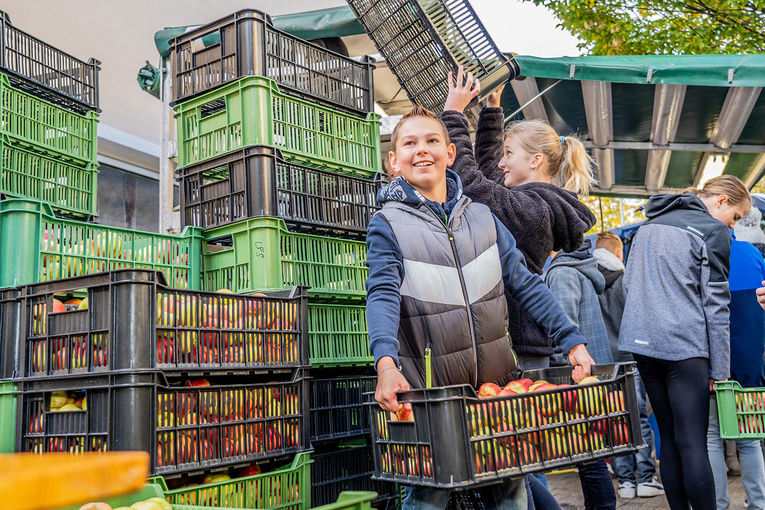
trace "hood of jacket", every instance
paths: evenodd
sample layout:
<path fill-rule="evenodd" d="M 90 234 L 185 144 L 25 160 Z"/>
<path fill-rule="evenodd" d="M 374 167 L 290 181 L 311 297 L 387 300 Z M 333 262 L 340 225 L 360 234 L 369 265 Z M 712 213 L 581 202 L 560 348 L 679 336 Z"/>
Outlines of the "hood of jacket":
<path fill-rule="evenodd" d="M 425 204 L 433 210 L 438 217 L 442 217 L 445 211 L 447 215 L 451 214 L 454 207 L 463 195 L 463 190 L 461 181 L 459 177 L 454 171 L 446 169 L 447 199 L 443 204 L 427 199 L 402 176 L 397 177 L 388 184 L 379 189 L 377 195 L 377 201 L 382 206 L 385 202 L 392 201 L 396 201 L 416 206 L 421 204 Z"/>
<path fill-rule="evenodd" d="M 597 294 L 602 294 L 606 285 L 605 279 L 598 268 L 598 261 L 591 255 L 590 250 L 591 244 L 588 238 L 575 252 L 561 252 L 553 259 L 547 271 L 548 273 L 557 267 L 567 266 L 575 269 L 591 281 Z"/>
<path fill-rule="evenodd" d="M 540 199 L 546 203 L 550 213 L 549 221 L 553 238 L 553 251 L 573 252 L 582 244 L 584 232 L 588 231 L 596 222 L 595 216 L 584 203 L 580 202 L 576 194 L 549 183 L 533 182 L 513 187 L 512 190 L 532 192 L 538 195 Z"/>
<path fill-rule="evenodd" d="M 592 254 L 597 261 L 599 270 L 605 279 L 606 289 L 610 288 L 617 279 L 624 273 L 625 267 L 622 261 L 615 255 L 606 249 L 602 248 L 596 248 Z"/>
<path fill-rule="evenodd" d="M 651 197 L 645 207 L 645 214 L 648 219 L 655 217 L 675 209 L 682 209 L 693 210 L 708 213 L 706 206 L 695 194 L 689 192 L 682 194 L 658 194 Z"/>

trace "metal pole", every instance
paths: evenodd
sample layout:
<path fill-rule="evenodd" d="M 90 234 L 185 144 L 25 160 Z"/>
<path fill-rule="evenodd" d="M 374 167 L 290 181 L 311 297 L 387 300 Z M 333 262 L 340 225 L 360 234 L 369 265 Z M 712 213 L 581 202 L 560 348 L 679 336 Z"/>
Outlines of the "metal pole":
<path fill-rule="evenodd" d="M 174 170 L 170 159 L 175 156 L 173 144 L 170 139 L 170 127 L 171 109 L 169 105 L 171 94 L 171 80 L 166 68 L 167 60 L 161 57 L 160 64 L 160 98 L 161 102 L 160 123 L 160 147 L 159 212 L 159 232 L 163 233 L 180 228 L 180 217 L 175 218 L 173 212 Z"/>

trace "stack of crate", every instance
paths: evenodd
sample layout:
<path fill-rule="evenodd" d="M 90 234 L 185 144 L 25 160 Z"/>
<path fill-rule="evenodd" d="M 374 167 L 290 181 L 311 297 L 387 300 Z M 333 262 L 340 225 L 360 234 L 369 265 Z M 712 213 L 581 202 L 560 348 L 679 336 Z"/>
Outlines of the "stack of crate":
<path fill-rule="evenodd" d="M 85 217 L 96 213 L 96 134 L 98 114 L 98 81 L 99 61 L 92 59 L 85 62 L 65 53 L 12 25 L 7 13 L 0 11 L 0 139 L 0 198 L 19 197 L 37 200 L 55 209 L 57 213 L 71 217 Z M 14 451 L 17 392 L 17 384 L 10 379 L 15 375 L 13 361 L 0 357 L 0 452 Z M 23 225 L 14 225 L 19 228 L 0 236 L 0 273 L 7 267 L 30 264 L 24 257 L 26 253 L 18 251 L 18 242 L 25 242 Z M 0 215 L 13 205 L 2 201 Z M 10 327 L 2 321 L 2 328 Z M 6 300 L 3 292 L 0 300 Z"/>
<path fill-rule="evenodd" d="M 202 288 L 211 291 L 226 289 L 238 293 L 261 292 L 298 285 L 308 287 L 308 356 L 311 378 L 306 402 L 310 407 L 312 503 L 332 503 L 342 490 L 378 490 L 377 508 L 397 497 L 394 484 L 373 484 L 370 477 L 373 469 L 366 412 L 362 405 L 362 392 L 372 389 L 371 364 L 365 314 L 366 246 L 364 240 L 369 219 L 377 209 L 376 196 L 381 174 L 379 117 L 373 113 L 373 65 L 369 59 L 354 60 L 274 28 L 266 14 L 253 10 L 243 10 L 171 40 L 172 87 L 178 137 L 178 173 L 181 183 L 181 215 L 184 226 L 204 227 Z M 362 439 L 360 444 L 339 442 L 355 437 Z"/>

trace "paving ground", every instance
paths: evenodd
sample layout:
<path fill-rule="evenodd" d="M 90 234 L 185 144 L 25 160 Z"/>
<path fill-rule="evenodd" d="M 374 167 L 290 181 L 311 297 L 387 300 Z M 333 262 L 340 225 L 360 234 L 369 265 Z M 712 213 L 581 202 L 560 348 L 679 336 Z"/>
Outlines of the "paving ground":
<path fill-rule="evenodd" d="M 548 475 L 548 486 L 557 500 L 565 510 L 584 510 L 584 504 L 578 475 L 574 472 L 569 473 Z M 627 500 L 618 498 L 617 491 L 617 509 L 630 510 L 668 510 L 669 506 L 664 496 L 649 498 L 638 498 Z M 729 477 L 729 496 L 731 501 L 730 510 L 742 510 L 746 509 L 745 499 L 746 495 L 740 477 Z M 616 491 L 619 485 L 614 481 Z"/>

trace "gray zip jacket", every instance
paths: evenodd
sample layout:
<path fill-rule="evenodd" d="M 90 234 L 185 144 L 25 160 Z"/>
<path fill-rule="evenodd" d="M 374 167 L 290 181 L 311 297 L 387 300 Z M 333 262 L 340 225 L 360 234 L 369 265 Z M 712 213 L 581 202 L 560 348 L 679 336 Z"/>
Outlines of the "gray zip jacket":
<path fill-rule="evenodd" d="M 709 214 L 703 202 L 691 192 L 680 195 L 657 194 L 650 199 L 646 207 L 647 221 L 641 226 L 633 240 L 623 281 L 626 296 L 619 340 L 619 350 L 664 360 L 682 360 L 698 357 L 709 358 L 710 377 L 717 380 L 729 377 L 730 338 L 728 305 L 730 300 L 728 281 L 731 236 L 728 228 Z"/>

